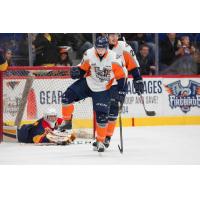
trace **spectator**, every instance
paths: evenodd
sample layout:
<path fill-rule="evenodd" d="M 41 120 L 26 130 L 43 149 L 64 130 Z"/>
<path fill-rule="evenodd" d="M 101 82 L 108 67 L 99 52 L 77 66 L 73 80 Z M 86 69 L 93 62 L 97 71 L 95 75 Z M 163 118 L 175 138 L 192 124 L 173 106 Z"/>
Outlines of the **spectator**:
<path fill-rule="evenodd" d="M 4 55 L 6 62 L 7 60 L 8 66 L 9 66 L 11 67 L 16 65 L 17 64 L 13 62 L 13 54 L 12 50 L 8 49 L 6 50 L 5 51 Z M 28 71 L 23 70 L 17 71 L 11 70 L 9 70 L 5 72 L 5 75 L 8 76 L 15 76 L 13 75 L 18 76 L 24 76 L 28 75 Z"/>
<path fill-rule="evenodd" d="M 28 34 L 23 34 L 21 37 L 21 38 L 18 43 L 18 58 L 15 62 L 15 64 L 21 66 L 25 66 L 29 65 L 29 59 L 28 44 Z M 16 55 L 15 52 L 14 55 Z"/>
<path fill-rule="evenodd" d="M 13 57 L 12 55 L 12 60 L 16 66 L 25 66 L 29 64 L 28 59 L 28 39 L 27 41 L 28 34 L 26 33 L 7 33 L 3 34 L 0 34 L 0 43 L 2 48 L 5 49 L 9 49 L 12 51 Z"/>
<path fill-rule="evenodd" d="M 79 59 L 83 57 L 84 52 L 85 52 L 89 49 L 93 47 L 92 40 L 92 34 L 86 33 L 82 33 L 84 34 L 75 34 L 75 37 L 76 41 L 79 41 L 79 45 L 77 45 L 77 59 Z"/>
<path fill-rule="evenodd" d="M 72 61 L 69 56 L 68 51 L 72 48 L 70 47 L 61 47 L 59 53 L 60 51 L 60 56 L 59 60 L 58 65 L 65 66 L 72 66 L 73 65 Z"/>
<path fill-rule="evenodd" d="M 137 54 L 137 58 L 140 65 L 141 74 L 144 75 L 154 75 L 155 73 L 156 68 L 155 65 L 154 60 L 152 56 L 150 56 L 149 50 L 149 46 L 144 44 L 142 45 L 141 45 L 138 53 Z"/>
<path fill-rule="evenodd" d="M 162 41 L 161 40 L 160 47 L 160 64 L 161 68 L 163 66 L 169 66 L 175 61 L 176 55 L 175 53 L 178 49 L 178 40 L 176 36 L 176 33 L 168 33 L 166 39 Z"/>
<path fill-rule="evenodd" d="M 12 59 L 13 55 L 12 51 L 9 49 L 8 48 L 5 52 L 5 58 L 8 64 L 8 66 L 13 66 L 14 64 Z"/>
<path fill-rule="evenodd" d="M 59 37 L 59 46 L 71 46 L 73 50 L 74 51 L 78 54 L 76 54 L 76 59 L 81 59 L 83 55 L 84 52 L 88 49 L 92 47 L 93 47 L 92 42 L 92 34 L 88 33 L 75 33 L 77 34 L 71 33 L 67 33 L 69 34 L 56 34 L 57 37 Z"/>
<path fill-rule="evenodd" d="M 200 33 L 196 33 L 195 37 L 194 42 L 196 49 L 200 50 Z"/>
<path fill-rule="evenodd" d="M 181 38 L 181 42 L 180 46 L 179 46 L 177 51 L 176 52 L 176 56 L 183 57 L 181 56 L 188 55 L 192 55 L 196 52 L 195 51 L 194 45 L 193 47 L 190 43 L 190 40 L 188 36 L 182 36 Z"/>
<path fill-rule="evenodd" d="M 177 48 L 178 48 L 176 52 L 175 50 L 176 59 L 171 65 L 171 67 L 169 67 L 163 70 L 162 73 L 165 74 L 198 74 L 198 56 L 195 48 L 190 43 L 189 37 L 187 36 L 182 36 L 180 41 L 178 41 Z"/>
<path fill-rule="evenodd" d="M 3 52 L 0 48 L 0 71 L 6 71 L 8 67 L 7 61 L 5 59 L 3 55 Z"/>
<path fill-rule="evenodd" d="M 44 33 L 42 34 L 38 34 L 33 42 L 33 44 L 35 48 L 35 61 L 34 65 L 55 66 L 57 64 L 59 57 L 59 53 L 57 45 L 57 40 L 55 35 L 54 34 Z"/>
<path fill-rule="evenodd" d="M 147 44 L 149 47 L 149 52 L 152 57 L 155 57 L 155 45 L 153 41 L 154 41 L 153 34 L 147 33 L 126 33 L 124 34 L 123 32 L 122 37 L 126 37 L 125 38 L 128 44 L 130 44 L 130 45 L 136 54 L 138 53 L 139 49 L 140 46 L 144 44 Z"/>

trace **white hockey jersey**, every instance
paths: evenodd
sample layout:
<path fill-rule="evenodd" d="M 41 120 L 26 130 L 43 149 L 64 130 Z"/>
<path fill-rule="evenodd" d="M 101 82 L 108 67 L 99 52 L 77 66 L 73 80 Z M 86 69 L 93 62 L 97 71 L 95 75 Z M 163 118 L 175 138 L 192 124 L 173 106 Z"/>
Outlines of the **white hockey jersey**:
<path fill-rule="evenodd" d="M 110 50 L 109 49 L 101 60 L 100 59 L 94 47 L 90 49 L 85 52 L 80 68 L 85 71 L 87 72 L 86 79 L 88 85 L 91 90 L 95 92 L 103 91 L 107 90 L 112 86 L 115 81 L 115 79 L 117 80 L 123 78 L 125 78 L 125 74 L 122 66 L 121 65 L 121 60 L 117 59 L 116 54 L 112 51 Z"/>
<path fill-rule="evenodd" d="M 118 43 L 113 47 L 112 51 L 113 51 L 117 54 L 117 58 L 122 60 L 123 65 L 125 66 L 128 71 L 130 71 L 135 68 L 140 66 L 139 65 L 139 64 L 135 54 L 133 50 L 130 45 L 129 46 L 126 42 L 122 41 L 118 41 Z"/>

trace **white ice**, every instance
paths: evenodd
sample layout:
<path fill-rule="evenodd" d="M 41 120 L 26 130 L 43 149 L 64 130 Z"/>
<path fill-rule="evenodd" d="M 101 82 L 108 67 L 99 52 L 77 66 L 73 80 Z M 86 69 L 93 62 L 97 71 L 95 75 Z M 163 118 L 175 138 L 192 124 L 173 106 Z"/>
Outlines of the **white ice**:
<path fill-rule="evenodd" d="M 124 149 L 124 153 L 121 155 L 118 149 L 119 139 L 119 129 L 117 129 L 115 134 L 112 139 L 111 146 L 105 152 L 100 154 L 92 150 L 91 144 L 84 144 L 64 146 L 44 146 L 24 145 L 17 143 L 6 143 L 4 142 L 0 144 L 0 164 L 87 164 L 160 164 L 200 164 L 200 126 L 165 126 L 161 127 L 143 127 L 123 128 Z"/>

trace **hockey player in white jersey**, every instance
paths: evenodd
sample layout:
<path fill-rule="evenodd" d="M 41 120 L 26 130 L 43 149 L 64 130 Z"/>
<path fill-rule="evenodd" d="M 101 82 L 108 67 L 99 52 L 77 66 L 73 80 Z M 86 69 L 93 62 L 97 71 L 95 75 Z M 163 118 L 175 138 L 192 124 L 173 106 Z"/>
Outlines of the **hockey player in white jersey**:
<path fill-rule="evenodd" d="M 140 75 L 139 64 L 135 54 L 131 47 L 126 42 L 122 41 L 118 41 L 119 37 L 120 34 L 116 33 L 109 33 L 108 35 L 107 33 L 109 44 L 109 49 L 113 51 L 117 54 L 117 58 L 122 60 L 123 66 L 127 68 L 128 73 L 132 75 L 134 79 L 133 80 L 134 87 L 137 94 L 142 94 L 144 91 L 144 86 L 141 74 Z M 118 98 L 115 97 L 116 91 L 117 86 L 113 84 L 112 89 L 111 87 L 112 93 L 111 103 L 108 121 L 108 125 L 106 134 L 106 138 L 104 143 L 105 147 L 109 147 L 110 140 L 113 135 L 115 128 L 119 110 Z M 123 102 L 121 102 L 122 106 Z"/>
<path fill-rule="evenodd" d="M 62 97 L 62 111 L 64 122 L 60 127 L 61 130 L 64 129 L 71 131 L 72 127 L 72 116 L 74 108 L 73 103 L 79 101 L 88 97 L 91 97 L 93 102 L 93 108 L 96 113 L 96 123 L 97 121 L 96 130 L 96 140 L 94 148 L 100 152 L 104 152 L 104 145 L 106 134 L 107 127 L 108 123 L 108 116 L 110 108 L 110 102 L 111 94 L 110 89 L 112 85 L 115 81 L 118 83 L 117 86 L 116 98 L 119 100 L 124 99 L 125 93 L 125 74 L 122 67 L 120 62 L 116 59 L 116 53 L 108 49 L 108 41 L 106 37 L 101 36 L 96 39 L 95 47 L 94 47 L 86 51 L 80 66 L 74 67 L 71 70 L 71 77 L 74 79 L 79 79 L 68 88 L 65 92 Z"/>

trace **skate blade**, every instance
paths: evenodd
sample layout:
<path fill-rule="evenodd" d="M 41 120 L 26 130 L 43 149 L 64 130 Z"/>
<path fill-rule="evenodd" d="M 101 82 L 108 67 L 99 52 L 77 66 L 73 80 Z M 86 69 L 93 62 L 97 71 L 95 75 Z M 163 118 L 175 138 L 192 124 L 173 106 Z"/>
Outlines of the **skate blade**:
<path fill-rule="evenodd" d="M 99 153 L 105 152 L 106 149 L 100 150 L 97 149 L 97 147 L 93 147 L 93 151 L 97 151 Z"/>
<path fill-rule="evenodd" d="M 104 142 L 105 149 L 107 149 L 110 145 L 109 144 L 105 144 Z"/>
<path fill-rule="evenodd" d="M 93 146 L 93 151 L 98 151 L 97 147 Z"/>

